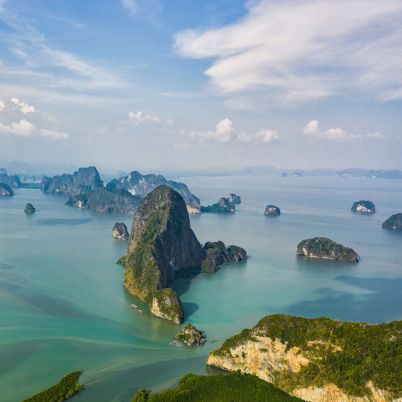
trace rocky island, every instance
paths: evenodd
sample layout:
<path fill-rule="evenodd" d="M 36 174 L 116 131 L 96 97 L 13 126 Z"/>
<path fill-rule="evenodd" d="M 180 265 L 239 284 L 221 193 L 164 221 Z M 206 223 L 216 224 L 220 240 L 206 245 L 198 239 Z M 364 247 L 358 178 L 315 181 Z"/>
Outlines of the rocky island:
<path fill-rule="evenodd" d="M 34 206 L 30 203 L 27 203 L 24 209 L 25 214 L 31 215 L 29 214 L 34 214 L 36 210 Z"/>
<path fill-rule="evenodd" d="M 231 202 L 229 198 L 221 197 L 218 201 L 217 203 L 207 206 L 201 206 L 201 212 L 206 213 L 217 213 L 224 214 L 229 213 L 231 214 L 235 212 L 235 203 Z"/>
<path fill-rule="evenodd" d="M 281 213 L 280 208 L 274 205 L 269 204 L 265 209 L 264 214 L 266 216 L 272 217 L 276 217 L 280 215 Z"/>
<path fill-rule="evenodd" d="M 181 195 L 185 202 L 189 213 L 196 214 L 200 212 L 200 199 L 191 193 L 186 184 L 183 183 L 165 179 L 162 175 L 149 174 L 143 175 L 137 171 L 133 171 L 127 176 L 112 180 L 106 185 L 106 189 L 112 192 L 116 192 L 116 190 L 123 190 L 127 191 L 131 194 L 143 198 L 150 192 L 160 185 L 165 185 L 172 188 Z"/>
<path fill-rule="evenodd" d="M 196 346 L 204 344 L 206 341 L 206 336 L 204 331 L 201 331 L 191 324 L 186 324 L 183 328 L 176 336 L 173 341 L 179 343 L 189 346 Z"/>
<path fill-rule="evenodd" d="M 0 171 L 0 184 L 5 184 L 9 186 L 14 188 L 18 188 L 21 187 L 22 184 L 20 179 L 19 176 L 15 175 L 8 175 L 7 170 L 3 168 Z"/>
<path fill-rule="evenodd" d="M 373 202 L 365 200 L 360 200 L 362 201 L 357 201 L 352 204 L 351 210 L 356 213 L 365 214 L 374 214 L 376 210 Z"/>
<path fill-rule="evenodd" d="M 7 184 L 3 183 L 0 183 L 0 198 L 5 198 L 14 196 L 14 192 L 12 188 Z"/>
<path fill-rule="evenodd" d="M 397 213 L 388 218 L 382 225 L 382 228 L 387 229 L 399 231 L 402 231 L 402 213 Z"/>
<path fill-rule="evenodd" d="M 218 267 L 228 263 L 242 261 L 247 259 L 247 252 L 243 248 L 236 246 L 232 245 L 228 247 L 221 241 L 215 242 L 207 242 L 204 246 L 204 259 L 201 265 L 201 271 L 207 273 L 216 272 Z"/>
<path fill-rule="evenodd" d="M 323 259 L 333 260 L 345 262 L 358 262 L 360 258 L 358 254 L 352 249 L 335 242 L 330 239 L 322 237 L 317 237 L 304 240 L 297 245 L 297 255 L 306 256 L 304 257 Z"/>
<path fill-rule="evenodd" d="M 241 204 L 241 197 L 238 195 L 234 193 L 230 193 L 229 197 L 229 201 L 234 204 L 237 205 Z"/>
<path fill-rule="evenodd" d="M 152 314 L 179 324 L 183 319 L 184 314 L 181 302 L 175 291 L 169 287 L 180 271 L 198 269 L 200 270 L 206 254 L 191 228 L 186 205 L 181 195 L 168 186 L 161 185 L 146 196 L 141 203 L 134 217 L 132 229 L 129 240 L 127 255 L 118 261 L 125 267 L 124 276 L 124 285 L 129 292 L 138 297 L 149 305 Z"/>
<path fill-rule="evenodd" d="M 117 239 L 122 240 L 127 240 L 129 237 L 129 235 L 127 227 L 123 222 L 116 222 L 113 227 L 112 232 L 112 236 Z"/>
<path fill-rule="evenodd" d="M 216 350 L 209 354 L 207 364 L 226 371 L 252 374 L 303 400 L 314 402 L 340 401 L 349 402 L 388 401 L 399 401 L 402 396 L 402 384 L 400 377 L 402 366 L 400 357 L 402 353 L 402 320 L 381 324 L 371 324 L 335 321 L 327 318 L 310 319 L 279 314 L 265 317 L 253 328 L 243 330 L 240 334 L 228 339 Z"/>

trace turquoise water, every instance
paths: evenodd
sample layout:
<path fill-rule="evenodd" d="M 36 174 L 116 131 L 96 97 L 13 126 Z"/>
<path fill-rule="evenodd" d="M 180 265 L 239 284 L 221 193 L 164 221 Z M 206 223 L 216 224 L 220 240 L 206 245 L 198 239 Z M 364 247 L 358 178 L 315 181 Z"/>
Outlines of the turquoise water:
<path fill-rule="evenodd" d="M 264 315 L 281 312 L 312 317 L 324 315 L 338 319 L 377 322 L 402 318 L 402 235 L 382 230 L 381 223 L 391 214 L 402 211 L 402 180 L 302 177 L 199 177 L 183 179 L 205 204 L 215 202 L 222 195 L 235 192 L 241 195 L 243 201 L 234 216 L 204 215 L 191 218 L 192 226 L 200 241 L 220 239 L 246 248 L 251 257 L 246 263 L 226 266 L 214 274 L 202 274 L 190 281 L 182 280 L 174 285 L 181 294 L 188 320 L 206 331 L 211 342 L 197 349 L 174 346 L 169 343 L 178 330 L 177 326 L 149 315 L 141 303 L 126 293 L 122 286 L 122 268 L 114 262 L 125 253 L 125 243 L 111 238 L 111 230 L 114 222 L 122 220 L 131 226 L 131 217 L 101 215 L 65 206 L 63 197 L 45 195 L 36 189 L 18 189 L 14 198 L 0 201 L 0 375 L 1 402 L 17 401 L 49 386 L 68 371 L 85 370 L 82 379 L 88 389 L 74 400 L 89 402 L 117 401 L 128 402 L 138 387 L 162 389 L 174 384 L 180 375 L 189 372 L 206 373 L 204 363 L 208 352 L 229 336 L 254 323 Z M 296 243 L 305 238 L 318 235 L 326 236 L 354 248 L 362 256 L 359 265 L 304 260 L 295 256 Z M 374 216 L 362 216 L 351 213 L 350 206 L 357 199 L 370 199 L 376 204 L 378 211 Z M 268 202 L 279 205 L 283 214 L 277 219 L 264 218 L 263 211 Z M 37 209 L 36 215 L 26 216 L 22 211 L 26 202 L 32 202 Z M 132 307 L 133 302 L 145 310 L 142 314 Z"/>

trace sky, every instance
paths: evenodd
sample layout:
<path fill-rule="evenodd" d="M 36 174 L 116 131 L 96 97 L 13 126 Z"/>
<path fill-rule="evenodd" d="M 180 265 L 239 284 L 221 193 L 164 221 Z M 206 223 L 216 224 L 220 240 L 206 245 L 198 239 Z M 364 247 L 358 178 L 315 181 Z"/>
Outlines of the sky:
<path fill-rule="evenodd" d="M 402 169 L 402 0 L 199 0 L 0 0 L 0 161 L 46 162 L 84 166 L 95 165 L 103 169 L 140 170 L 145 172 L 178 169 L 184 170 L 235 169 L 252 166 L 275 166 L 279 168 L 347 168 Z"/>

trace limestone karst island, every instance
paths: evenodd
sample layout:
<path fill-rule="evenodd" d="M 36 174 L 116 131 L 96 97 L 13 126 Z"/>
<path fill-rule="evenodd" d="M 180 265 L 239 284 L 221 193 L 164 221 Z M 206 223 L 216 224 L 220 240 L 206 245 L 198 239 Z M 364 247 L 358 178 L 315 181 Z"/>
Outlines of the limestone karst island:
<path fill-rule="evenodd" d="M 0 0 L 0 402 L 402 402 L 402 0 L 101 0 Z"/>

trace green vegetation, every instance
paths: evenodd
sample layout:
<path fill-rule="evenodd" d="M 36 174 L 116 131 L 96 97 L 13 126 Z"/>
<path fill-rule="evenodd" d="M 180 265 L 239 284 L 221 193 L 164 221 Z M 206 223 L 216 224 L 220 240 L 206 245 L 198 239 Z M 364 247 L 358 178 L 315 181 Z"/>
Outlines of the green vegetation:
<path fill-rule="evenodd" d="M 177 387 L 167 391 L 156 394 L 152 394 L 145 390 L 139 390 L 132 400 L 132 402 L 207 402 L 248 402 L 252 401 L 265 402 L 294 402 L 301 401 L 301 399 L 290 396 L 272 385 L 254 376 L 237 373 L 229 373 L 220 375 L 204 376 L 188 374 L 181 378 Z"/>
<path fill-rule="evenodd" d="M 82 372 L 80 371 L 75 371 L 65 376 L 61 379 L 59 383 L 40 393 L 34 396 L 23 401 L 24 402 L 61 402 L 65 401 L 81 391 L 82 391 L 83 387 L 78 381 L 79 378 Z"/>
<path fill-rule="evenodd" d="M 322 237 L 316 237 L 314 238 L 306 239 L 299 243 L 297 247 L 297 255 L 303 255 L 309 257 L 316 258 L 329 259 L 348 262 L 358 262 L 360 258 L 356 252 L 352 249 L 335 242 L 330 239 Z"/>
<path fill-rule="evenodd" d="M 279 387 L 290 392 L 296 388 L 315 385 L 319 387 L 332 382 L 349 394 L 359 396 L 367 394 L 369 391 L 366 385 L 371 380 L 376 388 L 387 391 L 394 397 L 402 397 L 402 321 L 396 321 L 380 324 L 373 324 L 346 322 L 337 321 L 326 318 L 309 319 L 285 315 L 273 315 L 263 318 L 253 329 L 246 329 L 241 333 L 225 341 L 220 348 L 212 352 L 215 356 L 230 355 L 230 349 L 235 347 L 247 340 L 253 340 L 256 335 L 287 343 L 287 348 L 299 347 L 303 356 L 307 357 L 311 362 L 297 373 L 285 370 L 275 373 L 273 383 Z"/>

